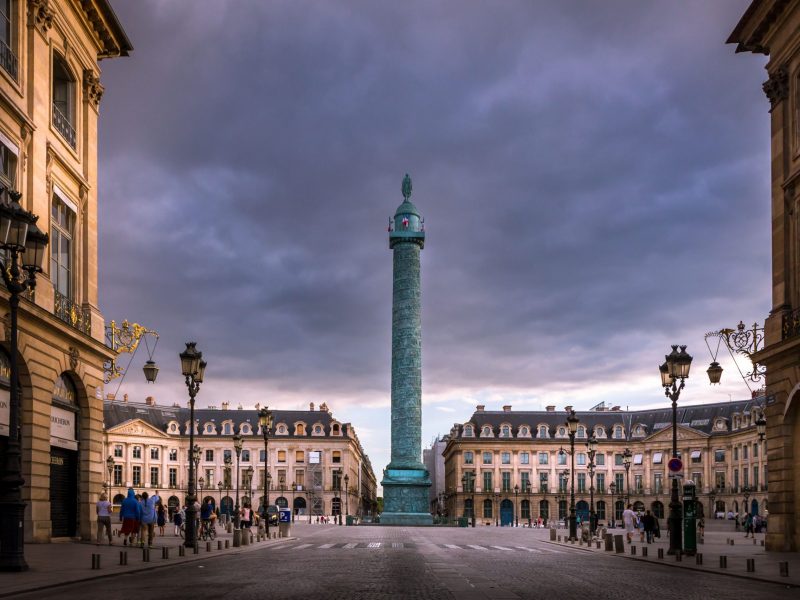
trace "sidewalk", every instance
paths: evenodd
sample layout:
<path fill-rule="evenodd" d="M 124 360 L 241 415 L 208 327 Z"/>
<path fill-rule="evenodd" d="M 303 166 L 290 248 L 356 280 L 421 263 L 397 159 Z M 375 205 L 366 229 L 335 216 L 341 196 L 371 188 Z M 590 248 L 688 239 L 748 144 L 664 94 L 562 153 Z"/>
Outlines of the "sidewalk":
<path fill-rule="evenodd" d="M 662 537 L 652 544 L 640 543 L 638 534 L 634 534 L 634 543 L 628 544 L 625 540 L 623 529 L 608 530 L 609 533 L 623 536 L 624 552 L 619 554 L 613 551 L 606 552 L 604 542 L 600 540 L 600 549 L 595 542 L 589 546 L 566 542 L 568 531 L 560 528 L 556 534 L 562 538 L 560 544 L 583 549 L 589 552 L 618 556 L 623 558 L 704 572 L 738 577 L 796 587 L 800 587 L 800 556 L 796 553 L 786 553 L 766 552 L 762 544 L 765 534 L 756 534 L 754 543 L 751 538 L 745 538 L 743 532 L 721 531 L 706 531 L 703 543 L 697 544 L 697 553 L 702 556 L 702 564 L 698 564 L 698 558 L 694 556 L 683 556 L 679 562 L 675 556 L 668 555 L 669 542 L 666 531 L 662 530 Z M 788 562 L 788 577 L 780 576 L 779 562 Z M 747 559 L 754 559 L 754 572 L 747 572 Z M 728 567 L 720 568 L 720 556 L 726 557 Z M 658 558 L 660 548 L 663 552 L 663 558 Z M 642 556 L 644 548 L 647 553 L 646 557 Z M 548 543 L 559 545 L 547 539 Z M 733 540 L 733 545 L 729 545 L 729 540 Z"/>
<path fill-rule="evenodd" d="M 218 528 L 219 534 L 213 542 L 198 542 L 198 554 L 194 554 L 193 549 L 187 547 L 184 558 L 179 556 L 179 548 L 183 542 L 182 538 L 172 535 L 173 529 L 169 526 L 165 537 L 156 537 L 153 548 L 149 550 L 149 562 L 144 562 L 144 553 L 140 547 L 123 546 L 121 538 L 115 537 L 113 547 L 106 544 L 98 546 L 88 542 L 75 542 L 44 544 L 25 544 L 25 557 L 30 570 L 20 573 L 0 573 L 0 598 L 26 592 L 30 592 L 71 583 L 115 576 L 121 574 L 160 568 L 171 565 L 207 560 L 214 557 L 243 553 L 281 544 L 294 539 L 293 537 L 260 541 L 255 541 L 250 545 L 233 548 L 232 534 L 225 533 L 222 528 Z M 92 554 L 100 554 L 100 570 L 92 570 Z M 120 555 L 123 551 L 127 553 L 127 565 L 120 565 Z M 169 557 L 162 558 L 163 548 L 167 548 Z M 222 550 L 218 550 L 217 542 L 221 542 Z M 207 551 L 207 543 L 211 543 L 211 550 Z M 224 549 L 226 540 L 230 549 Z"/>

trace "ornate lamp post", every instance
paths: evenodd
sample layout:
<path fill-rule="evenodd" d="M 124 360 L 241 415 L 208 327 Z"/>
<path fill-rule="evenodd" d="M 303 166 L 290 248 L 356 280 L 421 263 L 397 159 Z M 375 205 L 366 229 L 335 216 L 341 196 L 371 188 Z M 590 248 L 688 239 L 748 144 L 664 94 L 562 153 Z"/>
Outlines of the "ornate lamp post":
<path fill-rule="evenodd" d="M 743 488 L 744 506 L 744 511 L 746 514 L 751 512 L 748 505 L 748 501 L 750 496 L 750 488 L 746 486 Z"/>
<path fill-rule="evenodd" d="M 762 442 L 764 441 L 766 433 L 766 425 L 767 423 L 762 410 L 756 422 L 757 432 L 758 433 L 759 441 Z"/>
<path fill-rule="evenodd" d="M 623 455 L 623 465 L 625 469 L 626 475 L 625 505 L 626 504 L 630 503 L 630 488 L 629 475 L 632 459 L 632 453 L 630 448 L 625 448 Z"/>
<path fill-rule="evenodd" d="M 268 456 L 268 446 L 269 432 L 273 423 L 273 414 L 266 406 L 259 411 L 259 422 L 261 429 L 264 442 L 264 449 L 265 455 L 264 459 L 265 471 L 264 483 L 263 516 L 265 523 L 265 529 L 268 540 L 269 538 L 269 516 L 267 510 L 269 502 L 268 499 L 268 491 L 267 482 L 269 473 Z"/>
<path fill-rule="evenodd" d="M 183 374 L 190 398 L 190 421 L 189 425 L 190 433 L 189 448 L 199 450 L 194 444 L 195 419 L 194 414 L 195 398 L 203 381 L 204 373 L 207 363 L 202 360 L 202 352 L 196 350 L 196 342 L 187 342 L 185 350 L 179 354 Z M 185 537 L 184 546 L 189 547 L 194 547 L 196 543 L 196 521 L 197 517 L 195 505 L 196 497 L 195 479 L 196 475 L 196 460 L 199 460 L 199 455 L 189 459 L 189 484 L 186 514 Z"/>
<path fill-rule="evenodd" d="M 247 481 L 248 501 L 252 509 L 252 481 L 254 469 L 251 464 L 245 471 L 246 479 Z"/>
<path fill-rule="evenodd" d="M 709 495 L 710 502 L 711 506 L 711 517 L 712 519 L 716 519 L 716 506 L 715 504 L 716 496 L 713 490 L 712 490 Z"/>
<path fill-rule="evenodd" d="M 236 457 L 236 500 L 234 510 L 235 510 L 234 521 L 234 526 L 237 530 L 240 526 L 240 490 L 239 486 L 240 480 L 240 459 L 243 442 L 241 435 L 235 434 L 233 437 L 234 448 Z"/>
<path fill-rule="evenodd" d="M 579 420 L 574 410 L 571 410 L 567 418 L 566 423 L 568 427 L 568 433 L 570 441 L 571 469 L 570 511 L 569 518 L 569 522 L 570 540 L 577 540 L 577 534 L 576 512 L 575 501 L 575 477 L 574 450 L 575 436 L 577 431 Z"/>
<path fill-rule="evenodd" d="M 515 527 L 519 527 L 518 501 L 519 485 L 515 484 L 514 489 L 514 493 L 515 501 L 514 506 L 515 516 L 514 514 L 515 520 Z"/>
<path fill-rule="evenodd" d="M 590 532 L 593 537 L 597 524 L 597 517 L 595 512 L 594 495 L 595 490 L 594 485 L 595 465 L 594 461 L 598 442 L 593 431 L 586 443 L 589 461 L 588 470 L 590 478 Z"/>
<path fill-rule="evenodd" d="M 470 511 L 471 525 L 474 529 L 475 525 L 475 517 L 474 494 L 474 487 L 470 485 L 471 479 L 468 475 L 468 473 L 464 473 L 462 477 L 462 488 L 465 495 L 465 501 L 466 499 L 466 493 L 468 492 L 472 493 L 471 498 L 472 507 Z M 466 517 L 467 515 L 463 515 Z"/>
<path fill-rule="evenodd" d="M 616 527 L 615 519 L 616 515 L 616 500 L 615 498 L 616 484 L 612 482 L 609 486 L 610 493 L 612 501 L 611 521 L 611 525 L 612 529 Z"/>
<path fill-rule="evenodd" d="M 219 492 L 219 505 L 218 505 L 221 512 L 222 506 L 222 498 L 223 498 L 222 494 L 224 485 L 222 481 L 218 481 L 217 487 Z"/>
<path fill-rule="evenodd" d="M 197 475 L 199 471 L 199 467 L 201 452 L 200 446 L 195 444 L 192 448 L 191 453 L 191 460 L 194 465 L 194 483 L 195 491 L 197 488 Z"/>
<path fill-rule="evenodd" d="M 349 475 L 345 473 L 344 478 L 345 502 L 345 515 L 349 517 Z"/>
<path fill-rule="evenodd" d="M 528 500 L 529 511 L 528 522 L 528 527 L 530 528 L 532 524 L 532 509 L 530 501 L 531 484 L 530 481 L 526 481 L 525 488 L 526 499 Z M 549 514 L 547 516 L 549 519 Z"/>
<path fill-rule="evenodd" d="M 232 459 L 230 455 L 226 455 L 224 459 L 225 468 L 224 469 L 225 486 L 226 492 L 226 497 L 229 496 L 231 484 L 231 471 Z M 226 505 L 226 514 L 228 515 L 228 519 L 232 518 L 231 511 L 231 505 Z"/>
<path fill-rule="evenodd" d="M 113 481 L 113 471 L 115 463 L 113 456 L 109 455 L 106 460 L 106 466 L 108 474 L 108 486 L 109 494 L 112 487 Z M 108 499 L 111 500 L 111 498 Z"/>
<path fill-rule="evenodd" d="M 689 376 L 692 358 L 686 351 L 686 346 L 680 346 L 680 352 L 677 345 L 673 345 L 671 353 L 665 356 L 666 361 L 659 368 L 662 384 L 664 388 L 666 397 L 671 400 L 672 412 L 672 458 L 677 460 L 677 401 L 681 391 L 685 386 L 685 381 Z M 668 554 L 674 555 L 682 553 L 682 507 L 679 498 L 678 479 L 673 476 L 671 488 L 670 515 L 669 521 L 670 543 Z"/>
<path fill-rule="evenodd" d="M 499 504 L 500 496 L 499 492 L 494 494 L 495 506 L 495 524 L 497 528 L 499 525 Z"/>
<path fill-rule="evenodd" d="M 205 483 L 205 479 L 201 476 L 198 481 L 200 494 L 200 500 L 202 500 L 203 492 Z"/>
<path fill-rule="evenodd" d="M 2 277 L 9 294 L 10 329 L 7 334 L 9 339 L 10 384 L 9 411 L 9 432 L 2 480 L 0 482 L 0 571 L 24 571 L 28 569 L 24 554 L 24 516 L 26 503 L 22 499 L 22 488 L 25 481 L 22 476 L 21 457 L 21 434 L 20 411 L 21 405 L 18 362 L 18 317 L 19 295 L 29 289 L 34 290 L 36 283 L 36 273 L 41 271 L 42 258 L 49 239 L 35 224 L 38 217 L 23 209 L 18 202 L 22 195 L 16 191 L 0 189 L 4 202 L 0 203 L 0 248 L 6 252 L 1 265 Z"/>

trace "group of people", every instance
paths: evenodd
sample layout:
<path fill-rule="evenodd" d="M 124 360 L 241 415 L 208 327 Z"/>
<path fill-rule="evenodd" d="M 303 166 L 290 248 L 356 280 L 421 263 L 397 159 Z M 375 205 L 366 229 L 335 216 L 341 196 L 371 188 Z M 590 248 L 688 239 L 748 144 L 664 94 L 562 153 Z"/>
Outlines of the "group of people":
<path fill-rule="evenodd" d="M 652 543 L 654 539 L 660 537 L 660 527 L 658 519 L 648 510 L 641 516 L 636 513 L 633 509 L 632 504 L 628 504 L 626 509 L 622 515 L 623 522 L 626 533 L 626 537 L 628 544 L 632 543 L 634 534 L 638 531 L 640 536 L 640 542 Z"/>
<path fill-rule="evenodd" d="M 123 538 L 123 545 L 133 545 L 137 543 L 144 548 L 146 536 L 148 547 L 152 548 L 155 535 L 155 527 L 159 527 L 159 534 L 163 536 L 166 523 L 167 512 L 157 491 L 150 495 L 145 491 L 140 495 L 130 488 L 126 497 L 121 504 L 119 516 L 122 525 L 119 531 L 119 536 Z M 111 527 L 112 506 L 107 496 L 104 492 L 95 506 L 98 518 L 97 545 L 101 543 L 105 536 L 109 545 L 113 545 L 113 539 Z"/>
<path fill-rule="evenodd" d="M 745 529 L 745 537 L 754 537 L 756 533 L 761 533 L 766 527 L 766 520 L 758 514 L 752 514 L 747 512 L 741 520 L 741 525 L 737 514 L 736 519 L 736 531 L 740 530 L 740 527 Z"/>

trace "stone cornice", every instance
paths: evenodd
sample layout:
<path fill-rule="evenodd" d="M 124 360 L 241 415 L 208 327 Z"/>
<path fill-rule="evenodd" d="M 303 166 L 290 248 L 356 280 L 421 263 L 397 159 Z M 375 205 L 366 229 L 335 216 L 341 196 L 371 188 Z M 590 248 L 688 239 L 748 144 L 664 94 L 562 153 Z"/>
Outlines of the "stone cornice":
<path fill-rule="evenodd" d="M 729 37 L 726 43 L 733 43 L 737 44 L 736 52 L 749 52 L 770 55 L 770 50 L 767 40 L 770 30 L 789 5 L 791 0 L 754 0 L 740 20 L 736 27 Z"/>
<path fill-rule="evenodd" d="M 132 45 L 114 12 L 107 0 L 73 0 L 80 11 L 84 14 L 100 48 L 98 59 L 124 56 L 128 56 L 133 49 Z"/>

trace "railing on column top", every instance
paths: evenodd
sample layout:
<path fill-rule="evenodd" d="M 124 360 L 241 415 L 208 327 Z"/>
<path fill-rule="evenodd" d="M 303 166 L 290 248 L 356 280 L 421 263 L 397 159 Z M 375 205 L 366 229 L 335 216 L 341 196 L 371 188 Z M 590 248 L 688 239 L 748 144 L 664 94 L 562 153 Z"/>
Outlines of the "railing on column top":
<path fill-rule="evenodd" d="M 76 148 L 76 132 L 71 122 L 54 103 L 53 105 L 53 124 L 56 129 L 64 138 L 72 148 Z"/>
<path fill-rule="evenodd" d="M 54 312 L 56 317 L 87 335 L 91 335 L 91 321 L 89 311 L 80 307 L 78 304 L 56 291 L 54 291 Z"/>

